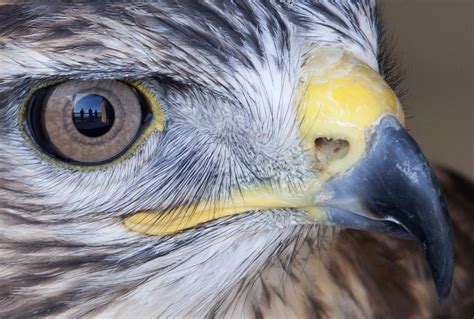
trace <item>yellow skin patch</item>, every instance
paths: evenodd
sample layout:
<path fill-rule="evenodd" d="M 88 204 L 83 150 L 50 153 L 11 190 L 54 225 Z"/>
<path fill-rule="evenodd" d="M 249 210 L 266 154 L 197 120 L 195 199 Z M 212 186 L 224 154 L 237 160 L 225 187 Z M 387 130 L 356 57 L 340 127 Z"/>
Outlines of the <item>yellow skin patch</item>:
<path fill-rule="evenodd" d="M 232 192 L 228 200 L 212 201 L 198 204 L 191 207 L 182 207 L 166 213 L 148 211 L 135 213 L 131 216 L 124 219 L 124 225 L 129 229 L 133 231 L 149 235 L 156 235 L 160 236 L 173 234 L 185 229 L 189 229 L 198 225 L 215 219 L 238 214 L 253 210 L 292 207 L 296 207 L 311 210 L 311 207 L 300 206 L 310 202 L 310 187 L 298 193 L 294 193 L 287 189 L 270 189 L 260 186 L 238 192 Z M 324 218 L 315 211 L 313 219 L 319 217 Z"/>
<path fill-rule="evenodd" d="M 332 48 L 325 48 L 306 62 L 304 69 L 303 84 L 300 88 L 299 97 L 298 114 L 301 124 L 300 131 L 303 138 L 303 142 L 307 149 L 313 149 L 315 138 L 322 137 L 347 140 L 350 144 L 349 153 L 343 158 L 329 163 L 326 172 L 329 177 L 348 168 L 360 159 L 364 154 L 367 138 L 371 128 L 383 115 L 391 115 L 395 117 L 403 124 L 404 120 L 403 110 L 395 94 L 380 76 L 379 74 L 365 64 L 340 50 Z"/>
<path fill-rule="evenodd" d="M 299 208 L 307 211 L 309 220 L 316 223 L 324 223 L 325 215 L 323 210 L 314 206 L 313 200 L 328 178 L 351 167 L 364 156 L 371 129 L 384 115 L 395 116 L 402 124 L 404 120 L 403 110 L 396 96 L 377 72 L 339 48 L 322 48 L 304 64 L 302 75 L 295 106 L 302 143 L 309 152 L 315 152 L 314 140 L 320 137 L 345 140 L 349 142 L 349 151 L 344 157 L 328 161 L 323 168 L 319 167 L 314 169 L 314 173 L 297 192 L 284 185 L 271 188 L 259 185 L 240 191 L 232 191 L 228 200 L 207 201 L 188 207 L 181 207 L 167 213 L 151 211 L 138 212 L 124 219 L 124 225 L 130 230 L 149 235 L 163 236 L 173 234 L 219 218 L 238 214 L 253 210 L 262 210 L 278 208 Z"/>

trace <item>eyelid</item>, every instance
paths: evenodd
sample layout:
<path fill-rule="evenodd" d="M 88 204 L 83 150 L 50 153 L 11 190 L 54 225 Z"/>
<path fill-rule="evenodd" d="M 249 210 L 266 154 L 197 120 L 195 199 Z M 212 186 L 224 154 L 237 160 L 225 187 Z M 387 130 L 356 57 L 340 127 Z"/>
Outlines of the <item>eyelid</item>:
<path fill-rule="evenodd" d="M 138 80 L 126 78 L 118 80 L 136 90 L 147 105 L 150 116 L 145 120 L 134 141 L 124 152 L 115 158 L 105 163 L 93 164 L 92 165 L 65 162 L 58 159 L 43 151 L 41 147 L 33 137 L 33 133 L 29 127 L 27 118 L 31 100 L 39 91 L 68 81 L 66 78 L 57 78 L 57 79 L 45 81 L 37 84 L 26 94 L 20 107 L 19 114 L 19 128 L 25 138 L 32 147 L 33 150 L 43 159 L 55 165 L 64 169 L 82 171 L 91 171 L 108 169 L 113 167 L 134 155 L 135 153 L 150 135 L 156 132 L 163 132 L 165 128 L 165 112 L 164 105 L 162 101 L 164 94 L 159 85 L 155 80 Z"/>
<path fill-rule="evenodd" d="M 129 84 L 134 88 L 144 97 L 154 119 L 149 125 L 150 131 L 156 130 L 161 132 L 164 131 L 165 125 L 165 119 L 166 117 L 164 105 L 162 101 L 164 100 L 164 93 L 161 89 L 157 82 L 153 80 L 152 82 L 157 84 L 155 86 L 151 86 L 149 82 L 141 80 L 125 79 L 124 78 L 123 82 Z"/>

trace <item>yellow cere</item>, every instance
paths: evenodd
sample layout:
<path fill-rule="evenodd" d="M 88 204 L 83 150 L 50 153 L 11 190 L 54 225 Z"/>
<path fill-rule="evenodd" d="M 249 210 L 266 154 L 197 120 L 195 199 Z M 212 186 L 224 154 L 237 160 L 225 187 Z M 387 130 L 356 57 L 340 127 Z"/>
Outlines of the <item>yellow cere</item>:
<path fill-rule="evenodd" d="M 325 172 L 328 177 L 348 168 L 363 156 L 365 150 L 366 138 L 372 127 L 385 115 L 391 115 L 395 117 L 403 124 L 404 120 L 403 110 L 395 94 L 376 71 L 347 53 L 341 49 L 328 47 L 321 49 L 306 62 L 302 79 L 302 84 L 298 93 L 298 116 L 300 120 L 300 133 L 307 149 L 313 149 L 315 138 L 322 137 L 347 140 L 350 146 L 348 155 L 329 164 Z"/>
<path fill-rule="evenodd" d="M 349 142 L 349 150 L 346 156 L 329 162 L 324 170 L 319 170 L 307 180 L 305 186 L 296 193 L 283 185 L 277 188 L 258 185 L 242 191 L 231 192 L 229 201 L 218 200 L 197 204 L 191 207 L 182 207 L 166 213 L 150 211 L 138 212 L 124 219 L 124 225 L 130 230 L 149 235 L 163 236 L 173 234 L 212 220 L 253 210 L 262 210 L 276 208 L 298 208 L 306 210 L 312 222 L 324 222 L 325 215 L 323 210 L 311 205 L 314 197 L 328 178 L 351 167 L 364 156 L 366 141 L 372 127 L 385 115 L 393 115 L 403 124 L 404 118 L 401 106 L 397 98 L 378 73 L 360 61 L 338 48 L 321 48 L 304 65 L 295 106 L 300 125 L 299 130 L 305 147 L 310 153 L 314 148 L 314 140 L 319 137 L 343 139 Z"/>

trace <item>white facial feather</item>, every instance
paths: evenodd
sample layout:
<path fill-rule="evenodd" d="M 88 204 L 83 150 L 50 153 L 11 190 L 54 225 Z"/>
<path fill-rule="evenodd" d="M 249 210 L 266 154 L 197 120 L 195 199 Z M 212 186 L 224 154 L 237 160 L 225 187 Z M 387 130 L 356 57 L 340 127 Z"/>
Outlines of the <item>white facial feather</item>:
<path fill-rule="evenodd" d="M 320 5 L 332 13 L 332 17 L 309 4 L 286 2 L 270 4 L 249 3 L 253 16 L 247 16 L 244 10 L 232 14 L 217 4 L 208 4 L 219 14 L 226 17 L 240 37 L 216 23 L 201 31 L 209 38 L 210 47 L 218 40 L 222 47 L 207 49 L 205 42 L 200 47 L 188 37 L 205 37 L 198 32 L 204 24 L 184 8 L 165 3 L 158 5 L 112 6 L 101 15 L 91 6 L 71 6 L 57 12 L 43 5 L 35 7 L 43 16 L 35 16 L 32 9 L 25 14 L 31 29 L 17 37 L 0 34 L 1 65 L 0 94 L 0 181 L 8 182 L 7 188 L 0 184 L 0 231 L 0 282 L 8 283 L 18 294 L 10 304 L 0 301 L 0 314 L 18 314 L 34 308 L 39 313 L 48 302 L 54 307 L 54 315 L 68 317 L 90 314 L 105 317 L 205 316 L 212 312 L 222 315 L 250 314 L 254 302 L 245 302 L 240 299 L 254 291 L 251 285 L 244 291 L 237 291 L 240 283 L 250 280 L 281 258 L 290 260 L 289 256 L 301 243 L 304 236 L 317 237 L 311 226 L 304 226 L 303 212 L 278 210 L 252 213 L 222 220 L 168 238 L 148 237 L 131 232 L 121 225 L 121 217 L 142 210 L 169 207 L 182 200 L 207 199 L 226 195 L 231 187 L 247 187 L 259 179 L 298 183 L 311 169 L 311 159 L 300 144 L 295 111 L 295 94 L 304 60 L 321 46 L 340 46 L 377 70 L 377 40 L 372 1 L 344 1 L 336 3 L 322 1 Z M 102 170 L 71 170 L 53 164 L 37 153 L 20 132 L 18 122 L 18 110 L 32 84 L 60 76 L 77 79 L 140 78 L 165 93 L 162 97 L 167 117 L 167 131 L 153 133 L 133 156 L 110 168 Z M 72 27 L 74 21 L 84 24 L 65 38 L 42 40 L 55 27 L 45 27 L 55 23 Z M 14 250 L 14 244 L 33 247 L 34 243 L 41 243 L 37 247 L 27 249 L 20 257 Z M 24 275 L 24 287 L 18 290 L 11 278 Z M 164 78 L 179 82 L 181 86 L 166 85 L 159 81 Z M 64 308 L 58 295 L 68 299 Z M 257 27 L 250 24 L 251 18 L 257 19 Z M 171 24 L 178 30 L 173 34 Z M 37 278 L 51 278 L 47 282 Z"/>

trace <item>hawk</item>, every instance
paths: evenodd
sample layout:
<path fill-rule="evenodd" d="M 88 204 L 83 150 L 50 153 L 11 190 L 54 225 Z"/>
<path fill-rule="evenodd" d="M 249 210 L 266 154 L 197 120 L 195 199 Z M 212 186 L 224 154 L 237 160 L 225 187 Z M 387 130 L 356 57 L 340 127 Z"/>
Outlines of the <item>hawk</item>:
<path fill-rule="evenodd" d="M 374 0 L 348 1 L 162 1 L 141 3 L 16 3 L 0 5 L 0 317 L 5 318 L 31 317 L 172 318 L 208 317 L 283 318 L 317 317 L 346 318 L 460 316 L 473 310 L 466 287 L 472 287 L 472 246 L 473 223 L 465 208 L 472 209 L 472 184 L 452 172 L 440 171 L 453 221 L 452 228 L 440 187 L 420 149 L 404 128 L 404 113 L 396 92 L 397 80 Z M 454 269 L 454 283 L 449 296 Z"/>

